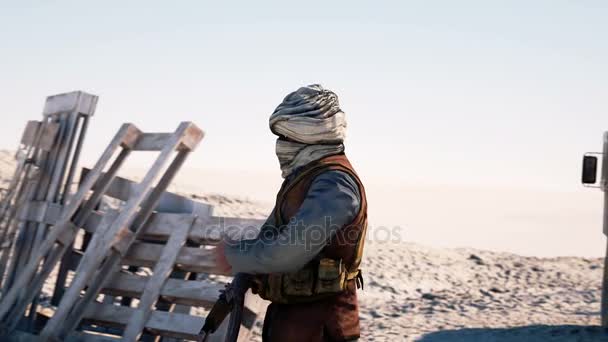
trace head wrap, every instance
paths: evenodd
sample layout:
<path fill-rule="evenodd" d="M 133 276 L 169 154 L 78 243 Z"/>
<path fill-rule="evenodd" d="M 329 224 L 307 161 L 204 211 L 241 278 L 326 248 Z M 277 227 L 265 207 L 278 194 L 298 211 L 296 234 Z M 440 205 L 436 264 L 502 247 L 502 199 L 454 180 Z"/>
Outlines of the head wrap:
<path fill-rule="evenodd" d="M 277 139 L 276 151 L 283 173 L 283 177 L 287 177 L 294 170 L 311 162 L 322 158 L 326 156 L 340 153 L 344 151 L 343 143 L 347 126 L 344 112 L 340 109 L 337 95 L 317 84 L 313 84 L 299 89 L 287 95 L 283 101 L 275 110 L 269 120 L 271 131 L 280 137 L 285 137 L 290 140 Z"/>

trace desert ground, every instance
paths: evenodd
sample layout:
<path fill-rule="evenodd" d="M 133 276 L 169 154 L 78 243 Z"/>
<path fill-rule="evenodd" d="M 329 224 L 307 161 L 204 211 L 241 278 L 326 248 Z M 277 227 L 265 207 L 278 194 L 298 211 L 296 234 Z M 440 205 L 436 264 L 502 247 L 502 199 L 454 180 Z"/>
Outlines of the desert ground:
<path fill-rule="evenodd" d="M 367 240 L 362 268 L 366 286 L 359 292 L 362 341 L 608 341 L 608 334 L 598 326 L 602 267 L 602 260 L 597 258 L 563 257 L 548 258 L 526 257 L 513 254 L 464 248 L 452 249 L 436 248 L 405 242 Z M 191 197 L 214 205 L 216 214 L 223 215 L 264 218 L 269 208 L 252 200 L 215 194 L 188 193 Z M 0 150 L 0 187 L 6 187 L 13 166 L 12 153 Z M 261 322 L 254 337 L 259 341 Z"/>

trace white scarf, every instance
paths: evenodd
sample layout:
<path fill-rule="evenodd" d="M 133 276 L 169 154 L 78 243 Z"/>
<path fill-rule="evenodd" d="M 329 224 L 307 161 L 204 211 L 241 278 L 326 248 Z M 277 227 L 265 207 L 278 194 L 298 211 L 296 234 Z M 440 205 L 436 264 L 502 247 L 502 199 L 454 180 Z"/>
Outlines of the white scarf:
<path fill-rule="evenodd" d="M 326 156 L 340 153 L 344 151 L 344 140 L 347 126 L 344 112 L 340 109 L 337 95 L 319 85 L 313 84 L 299 89 L 287 95 L 283 101 L 275 110 L 269 120 L 271 131 L 280 136 L 288 137 L 291 141 L 277 139 L 276 152 L 282 171 L 283 177 L 287 177 L 294 170 L 311 162 L 322 158 Z"/>
<path fill-rule="evenodd" d="M 344 150 L 344 144 L 331 144 L 327 145 L 317 144 L 311 145 L 287 141 L 281 139 L 277 139 L 276 146 L 276 152 L 282 172 L 282 177 L 285 178 L 291 174 L 295 170 L 312 162 L 323 158 L 327 156 L 342 153 Z"/>

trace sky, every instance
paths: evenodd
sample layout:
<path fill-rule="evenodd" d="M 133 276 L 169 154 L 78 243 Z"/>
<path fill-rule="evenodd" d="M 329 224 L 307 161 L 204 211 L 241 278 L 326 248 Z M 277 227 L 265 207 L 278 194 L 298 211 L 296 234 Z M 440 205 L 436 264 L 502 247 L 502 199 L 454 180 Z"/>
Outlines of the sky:
<path fill-rule="evenodd" d="M 601 150 L 601 134 L 608 126 L 608 2 L 602 0 L 474 1 L 158 1 L 0 1 L 0 148 L 14 149 L 26 120 L 39 119 L 45 96 L 79 89 L 101 96 L 85 146 L 84 163 L 93 163 L 122 122 L 132 122 L 145 131 L 171 131 L 182 121 L 194 121 L 207 135 L 182 172 L 180 183 L 203 191 L 224 192 L 271 202 L 282 179 L 274 153 L 274 138 L 268 130 L 268 117 L 286 94 L 305 84 L 320 83 L 336 92 L 348 121 L 347 153 L 368 187 L 372 225 L 403 227 L 405 240 L 440 246 L 463 246 L 510 251 L 530 255 L 603 255 L 606 241 L 601 232 L 601 192 L 580 186 L 580 165 L 583 152 Z M 143 170 L 147 160 L 136 160 L 130 170 Z"/>

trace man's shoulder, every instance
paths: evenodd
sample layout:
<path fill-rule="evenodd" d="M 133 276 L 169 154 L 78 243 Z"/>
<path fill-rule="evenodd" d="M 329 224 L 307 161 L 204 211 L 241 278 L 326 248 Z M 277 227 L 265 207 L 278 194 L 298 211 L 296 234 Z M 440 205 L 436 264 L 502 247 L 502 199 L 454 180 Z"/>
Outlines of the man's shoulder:
<path fill-rule="evenodd" d="M 323 172 L 316 176 L 312 182 L 313 186 L 322 186 L 340 191 L 349 191 L 355 193 L 359 198 L 359 188 L 357 179 L 351 174 L 345 171 L 341 170 L 334 170 L 330 169 Z"/>

